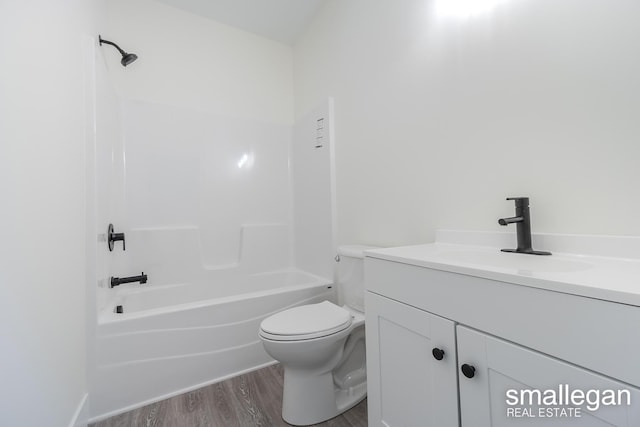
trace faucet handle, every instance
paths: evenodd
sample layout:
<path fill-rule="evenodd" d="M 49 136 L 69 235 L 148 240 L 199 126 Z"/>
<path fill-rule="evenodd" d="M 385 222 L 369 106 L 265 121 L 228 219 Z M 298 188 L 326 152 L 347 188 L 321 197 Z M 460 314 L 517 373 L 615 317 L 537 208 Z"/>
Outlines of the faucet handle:
<path fill-rule="evenodd" d="M 115 233 L 114 230 L 113 224 L 109 224 L 107 232 L 107 240 L 109 251 L 113 251 L 115 241 L 122 241 L 123 243 L 123 250 L 126 250 L 126 246 L 125 237 L 124 233 Z"/>
<path fill-rule="evenodd" d="M 505 200 L 511 200 L 515 201 L 516 208 L 519 207 L 528 207 L 529 205 L 529 198 L 527 197 L 509 197 Z"/>

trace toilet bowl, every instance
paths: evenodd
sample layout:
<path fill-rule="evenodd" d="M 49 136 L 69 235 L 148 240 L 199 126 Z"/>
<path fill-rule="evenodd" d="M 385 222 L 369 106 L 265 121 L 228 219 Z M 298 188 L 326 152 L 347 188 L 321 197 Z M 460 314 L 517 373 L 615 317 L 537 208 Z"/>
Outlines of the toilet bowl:
<path fill-rule="evenodd" d="M 360 402 L 366 395 L 366 381 L 364 351 L 364 315 L 346 307 L 340 307 L 327 301 L 317 304 L 307 305 L 286 310 L 268 318 L 261 324 L 260 337 L 267 353 L 280 362 L 284 368 L 283 419 L 292 425 L 311 425 L 333 418 Z M 295 323 L 290 321 L 295 318 Z"/>
<path fill-rule="evenodd" d="M 319 423 L 339 415 L 357 404 L 366 396 L 365 321 L 363 309 L 364 288 L 363 281 L 363 251 L 373 247 L 357 246 L 339 247 L 338 292 L 344 306 L 340 306 L 328 301 L 291 308 L 268 317 L 261 323 L 259 334 L 266 352 L 282 364 L 284 371 L 284 380 L 282 418 L 288 423 L 294 425 L 309 425 Z"/>

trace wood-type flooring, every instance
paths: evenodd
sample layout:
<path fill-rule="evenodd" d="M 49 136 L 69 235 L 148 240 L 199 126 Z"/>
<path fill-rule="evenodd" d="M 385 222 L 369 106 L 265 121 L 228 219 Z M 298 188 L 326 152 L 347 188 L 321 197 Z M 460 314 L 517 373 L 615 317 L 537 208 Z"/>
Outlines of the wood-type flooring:
<path fill-rule="evenodd" d="M 281 419 L 283 371 L 280 365 L 274 365 L 152 404 L 92 424 L 88 427 L 259 427 L 281 427 L 290 426 Z M 353 408 L 337 417 L 316 425 L 323 427 L 367 427 L 367 410 L 366 399 Z"/>

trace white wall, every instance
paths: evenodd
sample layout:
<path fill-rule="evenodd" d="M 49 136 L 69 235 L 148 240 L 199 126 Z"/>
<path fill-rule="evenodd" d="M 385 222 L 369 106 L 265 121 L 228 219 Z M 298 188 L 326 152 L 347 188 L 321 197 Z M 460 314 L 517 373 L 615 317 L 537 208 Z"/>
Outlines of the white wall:
<path fill-rule="evenodd" d="M 292 51 L 289 46 L 150 0 L 110 0 L 108 4 L 107 29 L 102 36 L 119 44 L 125 51 L 137 53 L 139 59 L 125 69 L 119 63 L 120 54 L 112 48 L 113 63 L 110 71 L 117 87 L 125 98 L 157 103 L 266 122 L 292 124 L 293 118 Z"/>
<path fill-rule="evenodd" d="M 304 113 L 324 96 L 334 95 L 337 168 L 338 243 L 365 242 L 382 246 L 432 241 L 435 229 L 506 230 L 497 226 L 497 218 L 513 214 L 513 203 L 503 200 L 508 196 L 530 196 L 534 232 L 639 235 L 640 183 L 640 115 L 640 55 L 640 3 L 633 0 L 505 0 L 501 1 L 413 0 L 329 0 L 294 51 L 296 115 Z M 493 10 L 465 17 L 442 6 L 466 4 L 497 4 Z"/>
<path fill-rule="evenodd" d="M 85 95 L 87 56 L 103 10 L 102 0 L 23 1 L 0 2 L 0 186 L 0 222 L 3 226 L 0 254 L 0 341 L 2 350 L 0 424 L 10 426 L 69 426 L 77 414 L 86 415 L 87 374 L 86 359 L 86 243 L 85 239 L 87 178 L 92 172 L 84 159 L 91 132 Z"/>

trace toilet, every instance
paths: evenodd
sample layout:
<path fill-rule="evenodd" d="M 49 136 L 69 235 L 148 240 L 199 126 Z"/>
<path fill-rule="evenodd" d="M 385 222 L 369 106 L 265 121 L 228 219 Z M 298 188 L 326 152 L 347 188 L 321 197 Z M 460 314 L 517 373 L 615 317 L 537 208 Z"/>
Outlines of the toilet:
<path fill-rule="evenodd" d="M 275 314 L 263 320 L 260 326 L 259 335 L 267 353 L 282 364 L 284 371 L 284 383 L 282 417 L 288 423 L 294 425 L 309 425 L 319 423 L 339 415 L 357 404 L 366 396 L 366 377 L 363 261 L 365 250 L 375 248 L 370 246 L 343 246 L 338 249 L 338 294 L 341 306 L 328 301 L 291 308 Z"/>

